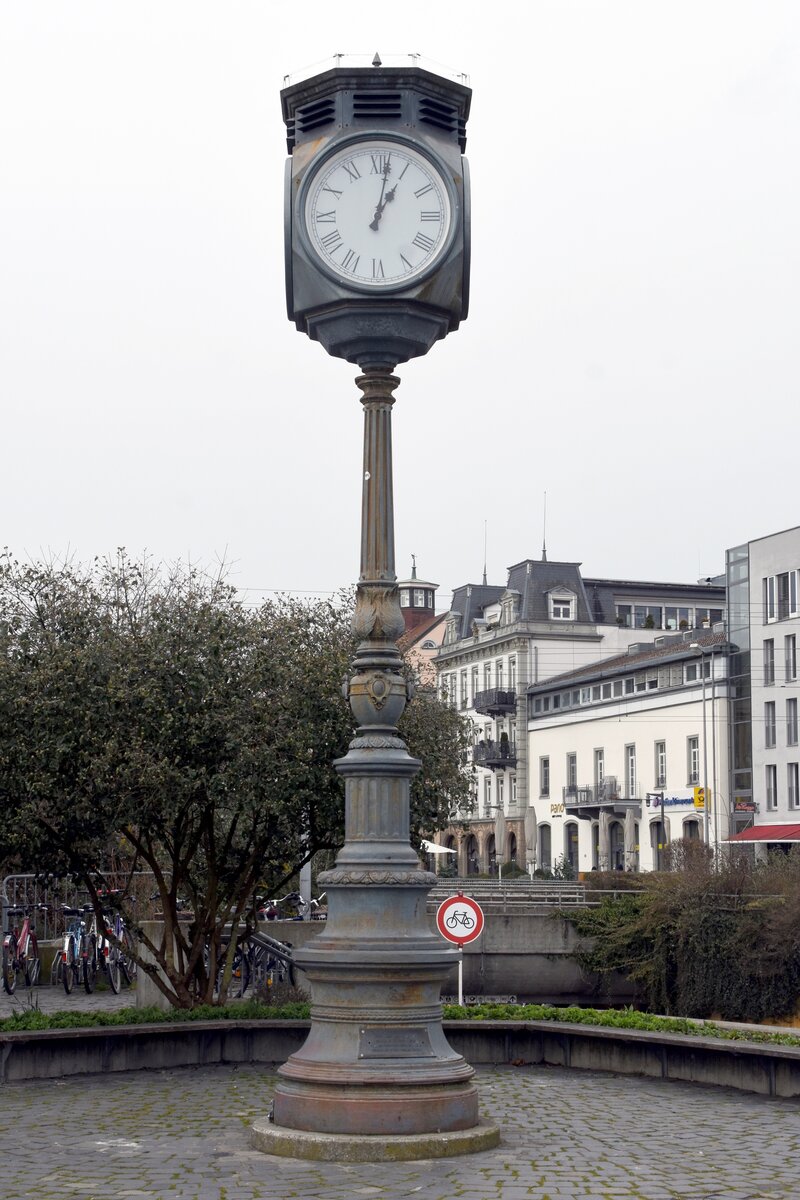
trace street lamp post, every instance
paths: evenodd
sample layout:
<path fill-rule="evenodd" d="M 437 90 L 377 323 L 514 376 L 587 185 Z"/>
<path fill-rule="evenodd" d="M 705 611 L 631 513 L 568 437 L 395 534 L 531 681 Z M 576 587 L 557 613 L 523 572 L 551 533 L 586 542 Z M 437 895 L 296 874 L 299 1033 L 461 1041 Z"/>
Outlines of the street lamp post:
<path fill-rule="evenodd" d="M 700 656 L 700 663 L 702 687 L 702 715 L 703 737 L 703 788 L 704 792 L 703 817 L 704 841 L 707 848 L 710 843 L 710 822 L 708 776 L 707 733 L 706 714 L 706 689 L 705 652 L 703 647 L 698 643 L 691 643 L 691 648 L 697 650 Z"/>

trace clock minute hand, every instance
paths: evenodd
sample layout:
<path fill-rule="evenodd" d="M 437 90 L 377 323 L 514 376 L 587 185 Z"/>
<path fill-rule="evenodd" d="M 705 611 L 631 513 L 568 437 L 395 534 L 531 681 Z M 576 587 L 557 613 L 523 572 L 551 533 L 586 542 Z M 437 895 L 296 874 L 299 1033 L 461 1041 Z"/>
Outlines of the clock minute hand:
<path fill-rule="evenodd" d="M 377 207 L 376 207 L 373 219 L 369 226 L 370 229 L 377 231 L 387 200 L 392 199 L 394 190 L 384 198 L 384 194 L 390 168 L 390 162 L 391 154 L 386 159 L 383 175 L 381 191 Z"/>

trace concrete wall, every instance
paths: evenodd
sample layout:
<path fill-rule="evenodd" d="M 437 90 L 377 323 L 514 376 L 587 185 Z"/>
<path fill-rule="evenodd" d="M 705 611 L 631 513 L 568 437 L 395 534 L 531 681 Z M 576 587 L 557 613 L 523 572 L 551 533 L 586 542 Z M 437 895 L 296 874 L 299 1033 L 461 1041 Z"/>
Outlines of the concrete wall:
<path fill-rule="evenodd" d="M 581 941 L 570 923 L 543 904 L 538 910 L 501 914 L 487 913 L 484 931 L 478 942 L 465 946 L 463 960 L 464 994 L 472 996 L 514 995 L 529 1002 L 617 1006 L 629 1003 L 633 997 L 632 985 L 620 975 L 601 987 L 597 977 L 584 974 L 573 957 Z M 320 931 L 316 922 L 275 922 L 270 930 L 277 937 L 299 947 Z M 445 983 L 442 994 L 457 996 L 458 973 L 454 967 Z M 432 911 L 429 915 L 431 929 L 435 930 L 435 915 Z M 298 985 L 303 988 L 303 976 L 298 972 Z"/>
<path fill-rule="evenodd" d="M 443 1023 L 449 1044 L 472 1064 L 492 1063 L 539 1064 L 653 1077 L 729 1087 L 769 1096 L 800 1097 L 800 1048 L 727 1041 L 718 1039 L 546 1022 L 493 1022 L 455 1021 Z M 0 1035 L 0 1083 L 122 1071 L 245 1062 L 282 1064 L 305 1040 L 309 1022 L 260 1022 L 228 1021 L 102 1029 L 40 1031 Z"/>

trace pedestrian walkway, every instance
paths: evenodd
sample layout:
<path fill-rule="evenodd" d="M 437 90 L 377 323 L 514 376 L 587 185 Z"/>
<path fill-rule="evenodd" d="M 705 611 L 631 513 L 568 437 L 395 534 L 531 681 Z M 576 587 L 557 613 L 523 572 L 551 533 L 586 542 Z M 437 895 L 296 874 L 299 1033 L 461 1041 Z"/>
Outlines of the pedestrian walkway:
<path fill-rule="evenodd" d="M 97 989 L 91 995 L 86 993 L 82 985 L 77 985 L 72 993 L 68 996 L 61 987 L 43 986 L 31 989 L 19 986 L 13 996 L 8 996 L 4 990 L 0 987 L 0 1019 L 30 1008 L 36 1008 L 45 1013 L 63 1010 L 110 1011 L 136 1006 L 136 988 L 124 987 L 117 996 L 106 987 L 98 985 Z"/>
<path fill-rule="evenodd" d="M 250 1147 L 249 1127 L 268 1110 L 276 1076 L 257 1066 L 204 1068 L 5 1085 L 0 1094 L 0 1153 L 4 1162 L 2 1200 L 99 1200 L 100 1196 L 141 1200 L 425 1200 L 793 1200 L 800 1192 L 800 1161 L 796 1153 L 800 1128 L 800 1105 L 719 1089 L 555 1068 L 485 1068 L 477 1071 L 483 1113 L 499 1124 L 504 1139 L 498 1149 L 463 1158 L 396 1164 L 316 1164 L 266 1156 Z"/>

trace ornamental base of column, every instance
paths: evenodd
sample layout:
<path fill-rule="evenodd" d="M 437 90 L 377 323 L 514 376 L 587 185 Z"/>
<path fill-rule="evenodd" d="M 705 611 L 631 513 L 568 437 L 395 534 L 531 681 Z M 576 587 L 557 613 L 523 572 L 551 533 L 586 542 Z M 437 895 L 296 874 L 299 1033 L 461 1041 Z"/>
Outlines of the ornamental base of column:
<path fill-rule="evenodd" d="M 305 1044 L 280 1069 L 274 1104 L 274 1123 L 277 1128 L 359 1136 L 410 1135 L 453 1132 L 473 1128 L 479 1124 L 478 1098 L 473 1069 L 450 1046 L 443 1032 L 440 997 L 442 983 L 458 958 L 459 950 L 444 944 L 427 926 L 426 897 L 434 877 L 426 872 L 406 866 L 382 867 L 364 864 L 361 868 L 338 866 L 324 876 L 330 909 L 326 929 L 295 956 L 296 965 L 306 976 L 313 990 L 312 1026 Z"/>

